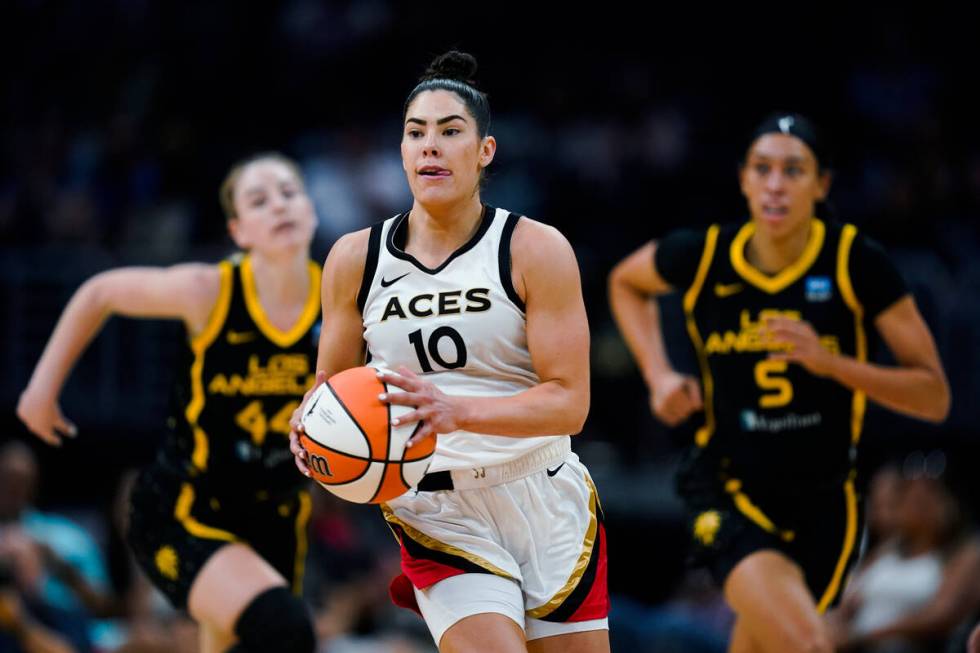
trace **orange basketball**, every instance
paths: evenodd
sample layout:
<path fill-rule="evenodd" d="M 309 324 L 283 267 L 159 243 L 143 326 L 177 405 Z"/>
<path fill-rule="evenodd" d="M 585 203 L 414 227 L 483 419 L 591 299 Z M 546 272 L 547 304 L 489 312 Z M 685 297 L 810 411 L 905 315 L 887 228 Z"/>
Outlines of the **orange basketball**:
<path fill-rule="evenodd" d="M 405 444 L 421 423 L 392 426 L 391 419 L 414 410 L 410 407 L 384 404 L 377 396 L 390 390 L 377 376 L 377 369 L 370 367 L 356 367 L 336 374 L 316 390 L 305 407 L 302 422 L 305 433 L 301 435 L 301 443 L 307 453 L 307 465 L 313 478 L 323 487 L 340 498 L 357 503 L 381 503 L 397 497 L 418 484 L 427 470 L 435 448 L 435 436 L 430 436 L 406 449 Z M 398 387 L 392 387 L 392 392 L 402 392 Z"/>

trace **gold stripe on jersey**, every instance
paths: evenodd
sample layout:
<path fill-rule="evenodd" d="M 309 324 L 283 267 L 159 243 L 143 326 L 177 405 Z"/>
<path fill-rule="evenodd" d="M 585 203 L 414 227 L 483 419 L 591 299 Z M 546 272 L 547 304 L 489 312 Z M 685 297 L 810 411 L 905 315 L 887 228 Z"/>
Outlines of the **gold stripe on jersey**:
<path fill-rule="evenodd" d="M 698 330 L 693 311 L 714 256 L 720 229 L 718 225 L 711 225 L 707 231 L 704 248 L 697 272 L 693 283 L 685 293 L 683 299 L 683 305 L 686 317 L 686 326 L 695 348 L 701 372 L 702 383 L 704 392 L 703 402 L 705 415 L 705 424 L 695 433 L 695 441 L 698 447 L 706 446 L 715 429 L 715 422 L 713 404 L 713 380 L 707 360 L 702 339 Z"/>
<path fill-rule="evenodd" d="M 292 591 L 297 596 L 301 595 L 303 578 L 305 571 L 305 558 L 308 546 L 307 537 L 307 530 L 311 509 L 311 499 L 309 493 L 302 490 L 298 495 L 299 507 L 295 525 L 295 531 L 297 547 L 294 570 Z"/>
<path fill-rule="evenodd" d="M 841 554 L 836 565 L 831 581 L 820 600 L 817 607 L 819 613 L 823 614 L 831 604 L 838 594 L 846 567 L 854 548 L 857 532 L 857 500 L 853 480 L 853 471 L 851 477 L 844 484 L 844 490 L 847 513 L 845 535 Z"/>
<path fill-rule="evenodd" d="M 764 530 L 780 537 L 783 541 L 790 542 L 795 539 L 795 533 L 791 530 L 781 529 L 775 525 L 767 515 L 751 501 L 749 497 L 741 491 L 741 481 L 737 479 L 729 479 L 725 485 L 725 490 L 730 494 L 737 509 L 745 516 Z"/>
<path fill-rule="evenodd" d="M 202 524 L 191 515 L 191 511 L 195 498 L 194 487 L 189 483 L 182 483 L 180 494 L 175 505 L 174 516 L 188 532 L 197 537 L 205 539 L 234 542 L 239 539 L 233 534 L 227 531 Z"/>
<path fill-rule="evenodd" d="M 505 571 L 481 557 L 435 539 L 414 528 L 398 518 L 386 504 L 381 504 L 383 515 L 387 522 L 398 525 L 407 536 L 425 548 L 463 559 L 496 575 L 512 580 L 517 580 Z"/>
<path fill-rule="evenodd" d="M 818 257 L 824 241 L 826 229 L 822 221 L 814 217 L 809 224 L 811 228 L 807 243 L 798 259 L 774 276 L 766 275 L 751 265 L 745 258 L 745 248 L 750 238 L 755 232 L 755 223 L 749 222 L 742 226 L 730 245 L 730 255 L 732 266 L 741 277 L 753 285 L 770 294 L 775 294 L 783 290 L 801 277 L 812 265 Z"/>
<path fill-rule="evenodd" d="M 845 302 L 854 315 L 855 335 L 855 359 L 864 363 L 867 359 L 867 343 L 864 325 L 864 314 L 863 307 L 857 298 L 854 292 L 849 272 L 849 257 L 852 245 L 857 233 L 856 227 L 849 224 L 843 227 L 839 243 L 836 274 L 838 287 Z M 866 406 L 866 394 L 862 391 L 856 389 L 853 393 L 852 406 L 852 421 L 851 428 L 852 444 L 857 444 L 860 439 Z"/>
<path fill-rule="evenodd" d="M 560 607 L 579 584 L 594 554 L 599 555 L 594 551 L 597 538 L 598 529 L 597 508 L 597 490 L 589 477 L 586 473 L 585 479 L 590 489 L 590 521 L 583 541 L 582 550 L 569 578 L 563 587 L 545 603 L 531 610 L 526 610 L 526 614 L 532 618 L 543 619 Z"/>
<path fill-rule="evenodd" d="M 309 285 L 309 293 L 301 315 L 293 326 L 287 331 L 282 331 L 272 324 L 265 313 L 258 296 L 252 267 L 251 256 L 245 256 L 242 261 L 241 268 L 245 303 L 249 314 L 259 329 L 267 338 L 278 346 L 284 348 L 292 346 L 301 336 L 307 332 L 319 315 L 320 303 L 320 269 L 313 261 L 308 261 Z"/>
<path fill-rule="evenodd" d="M 226 320 L 231 301 L 233 265 L 230 261 L 222 261 L 218 266 L 220 277 L 220 288 L 218 298 L 211 312 L 206 326 L 201 333 L 191 339 L 190 346 L 194 354 L 194 360 L 191 367 L 191 400 L 185 410 L 185 416 L 194 436 L 194 448 L 191 461 L 198 470 L 205 471 L 207 466 L 209 446 L 207 434 L 199 426 L 197 421 L 205 405 L 205 395 L 202 378 L 205 352 L 220 332 Z"/>

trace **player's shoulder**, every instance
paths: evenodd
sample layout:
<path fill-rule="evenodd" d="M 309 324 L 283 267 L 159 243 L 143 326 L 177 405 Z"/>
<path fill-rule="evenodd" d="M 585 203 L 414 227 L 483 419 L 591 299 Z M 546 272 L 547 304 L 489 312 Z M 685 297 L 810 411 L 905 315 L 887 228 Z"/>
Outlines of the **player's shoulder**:
<path fill-rule="evenodd" d="M 515 224 L 511 241 L 511 250 L 515 257 L 519 254 L 545 256 L 551 253 L 570 250 L 571 246 L 565 235 L 555 227 L 526 216 L 520 216 Z"/>

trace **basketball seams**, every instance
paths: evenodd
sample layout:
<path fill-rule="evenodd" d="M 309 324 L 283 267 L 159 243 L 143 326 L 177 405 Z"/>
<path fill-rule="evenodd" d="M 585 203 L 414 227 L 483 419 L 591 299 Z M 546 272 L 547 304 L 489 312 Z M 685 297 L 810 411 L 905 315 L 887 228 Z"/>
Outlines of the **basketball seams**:
<path fill-rule="evenodd" d="M 371 440 L 357 419 L 352 413 L 328 380 L 325 384 L 337 402 L 348 416 L 353 424 L 355 425 L 365 441 L 368 453 L 373 451 Z"/>
<path fill-rule="evenodd" d="M 377 401 L 377 392 L 391 393 L 395 387 L 377 378 L 377 370 L 366 366 L 341 372 L 337 377 L 326 381 L 320 395 L 326 408 L 317 407 L 316 424 L 325 420 L 322 436 L 330 445 L 308 433 L 303 434 L 304 444 L 313 455 L 325 458 L 323 462 L 332 468 L 332 474 L 314 476 L 318 484 L 340 498 L 357 503 L 376 503 L 388 500 L 413 488 L 406 476 L 416 477 L 423 474 L 434 454 L 434 443 L 426 439 L 425 444 L 409 450 L 402 446 L 399 459 L 394 458 L 396 434 L 402 444 L 406 433 L 416 436 L 424 422 L 399 426 L 392 425 L 393 416 L 409 412 L 410 408 Z M 336 402 L 342 410 L 327 405 L 330 401 Z M 405 456 L 409 453 L 419 457 L 411 460 Z M 358 441 L 355 433 L 359 433 L 362 439 Z"/>
<path fill-rule="evenodd" d="M 386 424 L 386 456 L 387 462 L 380 479 L 368 503 L 374 503 L 385 484 L 385 480 L 389 473 L 391 464 L 396 464 L 391 461 L 392 436 L 391 438 L 391 404 L 385 403 L 387 419 Z M 383 389 L 386 394 L 390 392 L 390 388 L 387 383 L 382 382 Z M 399 474 L 401 477 L 401 465 L 399 461 Z M 403 485 L 407 485 L 402 477 Z"/>

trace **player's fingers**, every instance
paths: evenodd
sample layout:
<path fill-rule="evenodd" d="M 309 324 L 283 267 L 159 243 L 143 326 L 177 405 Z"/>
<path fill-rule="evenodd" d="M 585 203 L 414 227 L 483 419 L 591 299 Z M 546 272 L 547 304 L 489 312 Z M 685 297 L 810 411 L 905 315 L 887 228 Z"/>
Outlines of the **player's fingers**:
<path fill-rule="evenodd" d="M 696 380 L 689 378 L 685 380 L 685 389 L 689 402 L 690 412 L 703 408 L 703 400 L 700 385 Z"/>
<path fill-rule="evenodd" d="M 382 382 L 396 387 L 403 390 L 410 391 L 418 390 L 418 381 L 387 370 L 382 371 L 378 370 L 378 377 Z"/>
<path fill-rule="evenodd" d="M 433 428 L 431 424 L 427 422 L 420 422 L 419 426 L 415 432 L 406 443 L 406 448 L 409 448 L 418 442 L 433 434 Z"/>
<path fill-rule="evenodd" d="M 420 379 L 419 375 L 417 374 L 409 368 L 401 364 L 396 370 L 398 374 L 406 378 L 413 379 Z"/>
<path fill-rule="evenodd" d="M 393 393 L 390 392 L 386 393 L 382 393 L 378 395 L 379 400 L 385 403 L 394 405 L 411 406 L 415 407 L 427 404 L 433 400 L 429 397 L 413 392 L 399 392 Z"/>
<path fill-rule="evenodd" d="M 53 427 L 44 427 L 46 428 L 31 429 L 34 434 L 50 446 L 59 447 L 62 445 L 61 439 L 57 434 Z"/>
<path fill-rule="evenodd" d="M 294 433 L 290 433 L 290 450 L 293 455 L 305 461 L 307 457 L 307 452 L 300 442 L 299 437 Z"/>
<path fill-rule="evenodd" d="M 392 419 L 391 423 L 394 426 L 409 424 L 423 420 L 427 415 L 421 410 L 414 410 Z"/>
<path fill-rule="evenodd" d="M 77 436 L 77 427 L 69 420 L 62 415 L 60 415 L 55 419 L 54 427 L 59 434 L 74 438 Z"/>

